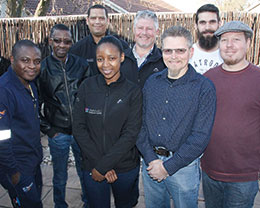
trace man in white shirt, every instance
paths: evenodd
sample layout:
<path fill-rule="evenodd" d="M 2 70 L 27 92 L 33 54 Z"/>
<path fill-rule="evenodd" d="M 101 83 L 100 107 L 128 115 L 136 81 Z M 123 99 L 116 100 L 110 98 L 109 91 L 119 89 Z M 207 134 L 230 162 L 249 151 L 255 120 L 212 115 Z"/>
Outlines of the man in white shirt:
<path fill-rule="evenodd" d="M 221 24 L 219 13 L 219 9 L 215 5 L 211 4 L 205 4 L 198 9 L 196 13 L 196 17 L 195 22 L 196 20 L 197 38 L 198 38 L 197 42 L 193 44 L 194 52 L 193 56 L 189 62 L 195 69 L 199 73 L 203 74 L 211 68 L 215 67 L 219 65 L 224 62 L 220 56 L 218 46 L 218 40 L 216 36 L 215 38 L 214 32 L 218 29 Z"/>

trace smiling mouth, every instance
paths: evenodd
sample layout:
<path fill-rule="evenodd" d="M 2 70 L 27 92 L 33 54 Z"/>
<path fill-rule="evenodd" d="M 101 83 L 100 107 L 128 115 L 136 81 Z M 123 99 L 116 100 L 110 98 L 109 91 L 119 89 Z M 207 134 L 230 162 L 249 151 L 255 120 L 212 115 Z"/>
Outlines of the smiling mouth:
<path fill-rule="evenodd" d="M 102 70 L 105 75 L 107 75 L 111 73 L 113 71 L 111 70 Z"/>

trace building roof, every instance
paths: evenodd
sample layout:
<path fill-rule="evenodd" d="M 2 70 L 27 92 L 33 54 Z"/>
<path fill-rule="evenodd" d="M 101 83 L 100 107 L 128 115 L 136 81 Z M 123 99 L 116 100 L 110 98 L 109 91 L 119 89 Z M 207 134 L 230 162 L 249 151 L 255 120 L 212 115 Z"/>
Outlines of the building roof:
<path fill-rule="evenodd" d="M 107 8 L 109 13 L 119 13 L 136 12 L 142 10 L 147 10 L 145 9 L 151 10 L 155 12 L 179 12 L 180 10 L 168 4 L 162 0 L 107 0 L 99 1 L 87 0 L 89 1 L 83 0 L 51 0 L 47 14 L 47 16 L 52 15 L 69 15 L 86 14 L 89 7 L 94 4 L 101 3 Z M 27 0 L 25 7 L 30 14 L 34 14 L 38 4 L 39 0 Z"/>

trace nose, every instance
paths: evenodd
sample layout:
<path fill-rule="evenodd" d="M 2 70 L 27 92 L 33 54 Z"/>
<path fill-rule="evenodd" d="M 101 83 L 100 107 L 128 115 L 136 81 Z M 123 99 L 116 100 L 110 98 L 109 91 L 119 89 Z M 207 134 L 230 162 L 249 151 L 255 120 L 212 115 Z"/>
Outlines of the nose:
<path fill-rule="evenodd" d="M 207 22 L 205 26 L 205 29 L 208 30 L 212 27 L 211 26 L 209 22 Z"/>
<path fill-rule="evenodd" d="M 59 45 L 61 47 L 65 47 L 66 44 L 64 44 L 64 40 L 63 39 Z"/>
<path fill-rule="evenodd" d="M 105 67 L 109 65 L 109 63 L 108 59 L 104 59 L 103 64 L 104 68 Z"/>
<path fill-rule="evenodd" d="M 228 47 L 232 47 L 233 45 L 233 41 L 230 39 L 228 39 L 226 43 L 227 48 Z"/>
<path fill-rule="evenodd" d="M 36 63 L 35 65 L 34 61 L 30 61 L 28 65 L 29 68 L 32 69 L 36 68 Z"/>

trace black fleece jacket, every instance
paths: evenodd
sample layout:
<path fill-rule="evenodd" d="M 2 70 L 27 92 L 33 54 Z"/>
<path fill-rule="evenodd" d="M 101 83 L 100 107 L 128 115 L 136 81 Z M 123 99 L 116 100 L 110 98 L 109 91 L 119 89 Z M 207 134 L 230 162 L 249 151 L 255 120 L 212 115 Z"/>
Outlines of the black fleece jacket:
<path fill-rule="evenodd" d="M 142 93 L 139 87 L 122 76 L 115 82 L 107 85 L 103 76 L 100 74 L 86 79 L 82 84 L 79 90 L 78 95 L 73 114 L 73 134 L 80 147 L 83 157 L 83 168 L 89 171 L 95 168 L 103 175 L 108 171 L 113 169 L 117 172 L 126 172 L 136 167 L 139 163 L 139 154 L 135 145 L 141 125 L 142 111 Z"/>
<path fill-rule="evenodd" d="M 124 76 L 129 80 L 137 84 L 142 88 L 144 85 L 148 77 L 154 73 L 161 71 L 166 68 L 166 67 L 163 61 L 161 50 L 154 45 L 154 47 L 152 51 L 148 56 L 143 64 L 138 68 L 137 62 L 131 48 L 125 50 L 125 59 L 121 66 L 121 71 Z"/>

